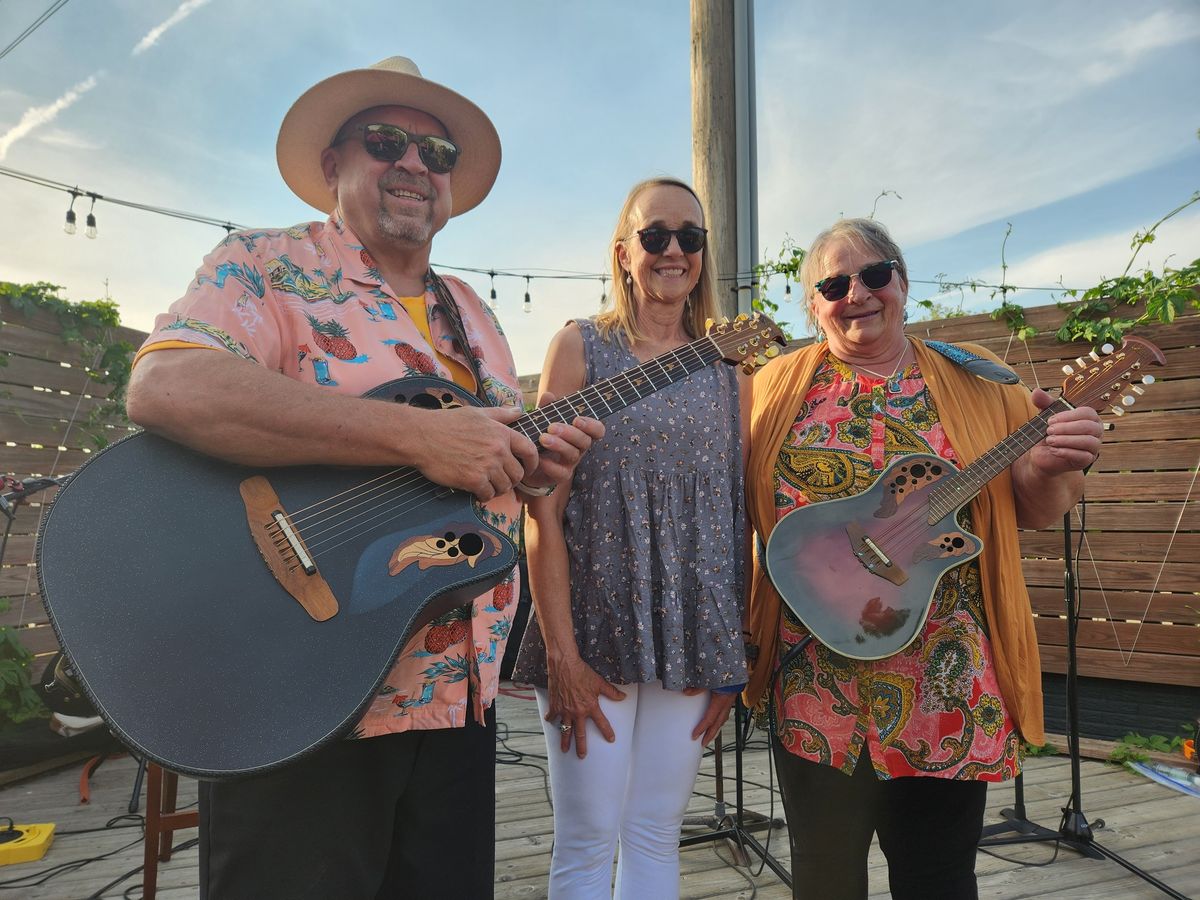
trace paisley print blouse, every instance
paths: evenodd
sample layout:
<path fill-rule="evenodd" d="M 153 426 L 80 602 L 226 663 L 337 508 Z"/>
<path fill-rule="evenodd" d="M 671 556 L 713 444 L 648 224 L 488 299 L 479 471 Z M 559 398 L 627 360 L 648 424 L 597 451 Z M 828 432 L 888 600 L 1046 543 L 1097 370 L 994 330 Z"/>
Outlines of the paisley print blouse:
<path fill-rule="evenodd" d="M 782 674 L 775 687 L 775 708 L 781 711 L 777 727 L 783 747 L 805 759 L 852 773 L 865 745 L 878 777 L 925 776 L 996 781 L 1012 778 L 1019 772 L 1018 737 L 1000 695 L 985 621 L 978 564 L 973 560 L 947 571 L 939 584 L 924 628 L 907 648 L 884 660 L 860 661 L 835 654 L 814 640 Z M 858 494 L 870 487 L 891 459 L 909 453 L 932 453 L 957 463 L 916 362 L 890 379 L 857 374 L 832 355 L 821 365 L 777 460 L 774 471 L 777 518 L 807 504 Z M 808 632 L 785 605 L 781 619 L 781 658 Z M 960 512 L 960 525 L 970 528 L 968 510 Z"/>

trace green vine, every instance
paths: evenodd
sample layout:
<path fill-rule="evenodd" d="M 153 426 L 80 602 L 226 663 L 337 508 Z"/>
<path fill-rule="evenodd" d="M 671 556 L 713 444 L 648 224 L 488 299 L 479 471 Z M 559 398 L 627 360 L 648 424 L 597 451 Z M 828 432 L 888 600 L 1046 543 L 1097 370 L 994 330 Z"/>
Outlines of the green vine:
<path fill-rule="evenodd" d="M 1057 304 L 1068 315 L 1055 335 L 1061 342 L 1086 341 L 1096 345 L 1106 342 L 1119 344 L 1124 333 L 1135 326 L 1149 322 L 1168 324 L 1188 309 L 1200 308 L 1200 257 L 1179 268 L 1165 267 L 1160 276 L 1147 269 L 1133 275 L 1128 274 L 1141 250 L 1153 242 L 1158 228 L 1168 220 L 1200 201 L 1200 190 L 1188 200 L 1165 215 L 1146 231 L 1136 233 L 1131 241 L 1132 255 L 1121 276 L 1105 280 L 1085 291 L 1068 290 L 1064 293 L 1075 301 Z M 1139 313 L 1134 309 L 1142 304 L 1145 308 Z"/>
<path fill-rule="evenodd" d="M 1119 764 L 1126 765 L 1132 762 L 1148 762 L 1150 752 L 1169 754 L 1182 752 L 1185 739 L 1184 735 L 1190 727 L 1187 723 L 1180 725 L 1181 734 L 1169 738 L 1161 735 L 1144 736 L 1135 732 L 1126 734 L 1116 745 L 1109 755 L 1108 761 Z"/>
<path fill-rule="evenodd" d="M 0 300 L 6 301 L 15 310 L 31 317 L 38 311 L 49 312 L 58 322 L 64 342 L 78 344 L 83 351 L 83 356 L 95 362 L 84 370 L 91 380 L 112 387 L 109 396 L 91 411 L 81 427 L 95 446 L 100 449 L 109 443 L 105 426 L 114 422 L 127 423 L 124 400 L 135 347 L 127 341 L 112 339 L 112 332 L 121 325 L 117 304 L 111 300 L 73 302 L 58 296 L 61 287 L 44 282 L 25 284 L 0 282 Z"/>
<path fill-rule="evenodd" d="M 10 727 L 33 718 L 48 716 L 48 711 L 31 685 L 30 674 L 33 655 L 19 640 L 16 630 L 8 626 L 0 626 L 0 730 Z"/>
<path fill-rule="evenodd" d="M 774 260 L 756 265 L 755 272 L 759 290 L 752 302 L 752 309 L 765 313 L 775 321 L 786 339 L 791 340 L 790 323 L 779 320 L 780 305 L 769 298 L 766 293 L 770 278 L 776 275 L 782 275 L 785 279 L 785 297 L 791 297 L 791 284 L 799 281 L 800 269 L 807 251 L 797 245 L 790 237 L 786 237 L 780 250 Z"/>

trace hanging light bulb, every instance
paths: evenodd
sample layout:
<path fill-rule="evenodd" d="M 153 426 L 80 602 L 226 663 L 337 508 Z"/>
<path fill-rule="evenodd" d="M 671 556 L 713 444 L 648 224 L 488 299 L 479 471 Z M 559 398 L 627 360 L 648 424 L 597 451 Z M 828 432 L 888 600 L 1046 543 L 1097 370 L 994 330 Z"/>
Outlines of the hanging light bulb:
<path fill-rule="evenodd" d="M 524 297 L 523 308 L 524 312 L 528 314 L 532 312 L 532 307 L 530 294 L 529 292 L 530 276 L 526 276 L 527 285 Z"/>
<path fill-rule="evenodd" d="M 70 190 L 71 200 L 65 219 L 64 229 L 65 233 L 70 234 L 76 233 L 76 214 L 73 209 L 73 205 L 76 199 L 81 195 L 78 191 Z"/>
<path fill-rule="evenodd" d="M 606 289 L 606 277 L 601 277 L 602 290 L 600 300 L 600 307 L 603 308 L 607 302 Z"/>
<path fill-rule="evenodd" d="M 489 305 L 494 311 L 497 307 L 497 293 L 494 285 L 495 271 L 489 271 L 490 283 L 490 292 Z"/>
<path fill-rule="evenodd" d="M 94 214 L 94 206 L 96 199 L 96 195 L 90 194 L 92 202 L 86 219 L 85 236 L 90 239 L 95 239 L 97 236 L 96 218 Z"/>
<path fill-rule="evenodd" d="M 791 289 L 790 280 L 785 280 L 785 298 L 790 299 L 791 293 Z"/>

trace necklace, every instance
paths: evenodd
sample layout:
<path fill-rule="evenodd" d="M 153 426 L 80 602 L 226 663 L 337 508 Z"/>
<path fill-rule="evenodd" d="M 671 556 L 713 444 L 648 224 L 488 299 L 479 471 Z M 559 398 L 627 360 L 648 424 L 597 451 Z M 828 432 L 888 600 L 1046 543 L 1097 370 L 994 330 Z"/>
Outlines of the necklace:
<path fill-rule="evenodd" d="M 885 380 L 891 382 L 901 370 L 908 353 L 908 346 L 907 343 L 899 358 L 893 371 L 890 375 L 873 370 L 861 364 L 849 364 L 866 373 Z"/>

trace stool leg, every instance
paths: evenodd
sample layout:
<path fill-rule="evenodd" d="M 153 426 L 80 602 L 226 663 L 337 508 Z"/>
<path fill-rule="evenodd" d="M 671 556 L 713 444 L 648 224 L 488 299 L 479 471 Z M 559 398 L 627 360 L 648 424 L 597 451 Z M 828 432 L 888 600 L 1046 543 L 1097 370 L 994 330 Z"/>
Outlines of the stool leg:
<path fill-rule="evenodd" d="M 154 900 L 156 893 L 156 885 L 159 842 L 162 836 L 161 827 L 162 792 L 163 770 L 153 762 L 147 766 L 146 777 L 146 801 L 143 880 L 143 900 Z"/>
<path fill-rule="evenodd" d="M 176 812 L 176 803 L 178 783 L 178 774 L 172 771 L 163 770 L 162 813 L 170 820 L 170 814 Z M 159 846 L 159 861 L 168 861 L 171 857 L 171 852 L 173 829 L 162 830 Z"/>

